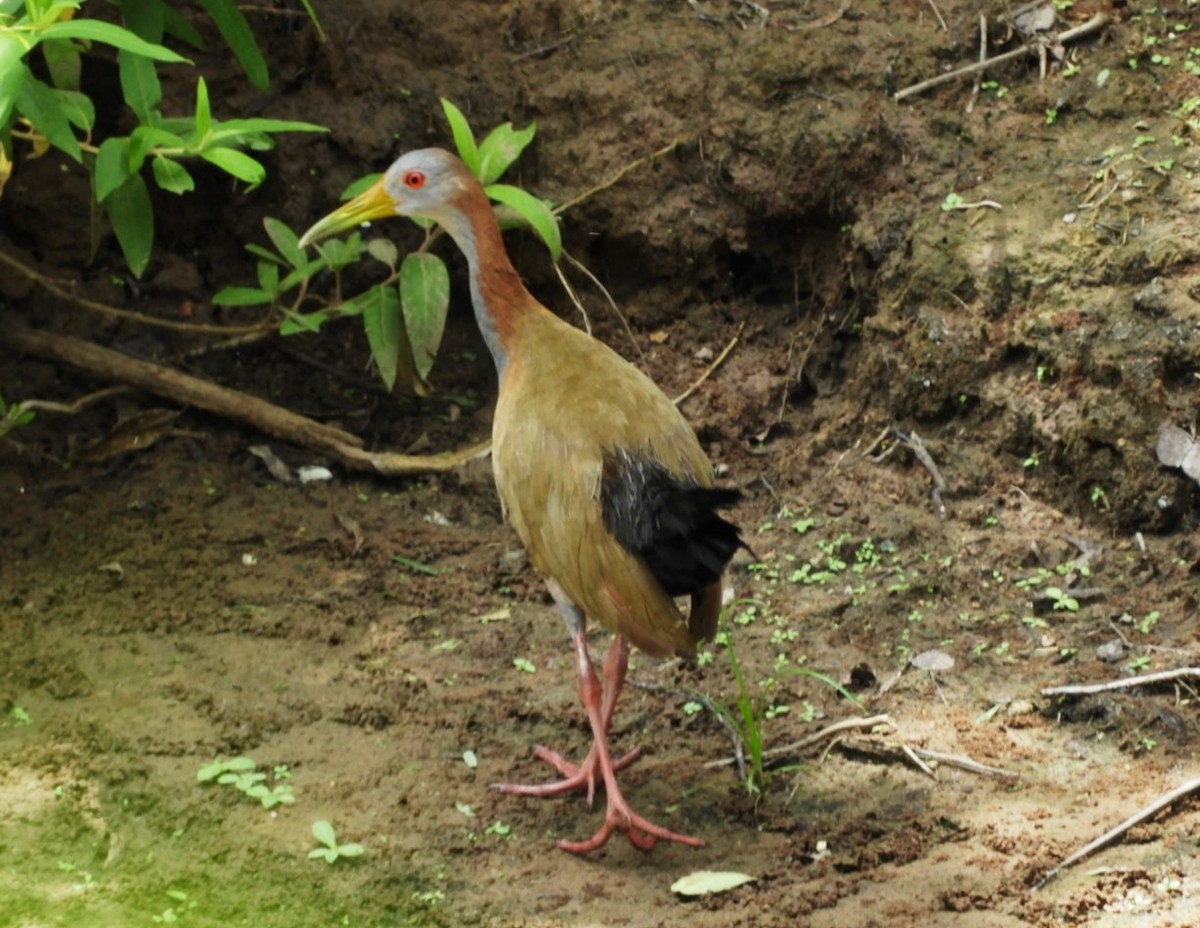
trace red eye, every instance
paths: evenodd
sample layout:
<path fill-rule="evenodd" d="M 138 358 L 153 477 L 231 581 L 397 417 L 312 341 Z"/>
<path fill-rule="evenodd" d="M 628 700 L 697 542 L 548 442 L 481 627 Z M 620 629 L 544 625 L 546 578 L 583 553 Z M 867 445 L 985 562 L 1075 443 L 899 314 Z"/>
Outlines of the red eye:
<path fill-rule="evenodd" d="M 416 170 L 410 170 L 404 175 L 403 180 L 404 185 L 408 188 L 414 190 L 420 189 L 424 185 L 426 178 L 423 172 Z"/>

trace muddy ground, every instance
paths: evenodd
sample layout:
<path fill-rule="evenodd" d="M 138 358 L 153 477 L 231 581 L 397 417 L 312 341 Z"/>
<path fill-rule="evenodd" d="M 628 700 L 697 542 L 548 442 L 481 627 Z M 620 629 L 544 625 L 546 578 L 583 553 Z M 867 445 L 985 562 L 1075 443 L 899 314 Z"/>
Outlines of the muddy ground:
<path fill-rule="evenodd" d="M 281 137 L 265 186 L 248 195 L 201 171 L 202 193 L 160 203 L 159 248 L 143 282 L 131 281 L 111 240 L 87 263 L 83 177 L 52 158 L 21 162 L 0 203 L 4 252 L 97 301 L 176 321 L 245 323 L 253 312 L 212 310 L 213 292 L 254 278 L 243 243 L 260 240 L 263 215 L 303 227 L 330 208 L 344 185 L 412 146 L 450 143 L 436 98 L 455 99 L 478 127 L 537 120 L 539 137 L 511 179 L 559 203 L 604 182 L 636 159 L 678 142 L 562 216 L 565 245 L 607 285 L 629 320 L 632 340 L 594 286 L 575 279 L 598 335 L 645 367 L 672 396 L 702 380 L 682 407 L 743 502 L 734 513 L 754 551 L 731 569 L 727 633 L 692 666 L 637 657 L 613 727 L 618 749 L 642 744 L 646 756 L 622 776 L 628 798 L 643 815 L 708 842 L 641 853 L 619 838 L 583 860 L 554 849 L 556 839 L 587 837 L 601 820 L 580 798 L 537 801 L 497 794 L 491 783 L 542 778 L 535 743 L 578 754 L 588 741 L 564 629 L 501 519 L 485 460 L 442 475 L 387 480 L 349 471 L 315 450 L 270 444 L 288 464 L 334 464 L 331 482 L 280 485 L 248 449 L 270 440 L 235 423 L 187 409 L 163 427 L 135 417 L 172 404 L 131 391 L 69 417 L 46 414 L 0 443 L 0 749 L 0 926 L 144 925 L 827 926 L 1193 925 L 1200 922 L 1196 802 L 1186 797 L 1037 891 L 1033 887 L 1059 860 L 1198 772 L 1195 677 L 1079 698 L 1043 696 L 1043 688 L 1196 665 L 1200 487 L 1154 457 L 1159 426 L 1195 427 L 1200 386 L 1200 174 L 1195 125 L 1199 16 L 1194 5 L 1061 4 L 1060 28 L 1106 14 L 1110 23 L 1066 47 L 996 67 L 976 94 L 966 77 L 896 103 L 891 94 L 978 57 L 978 8 L 964 3 L 513 2 L 351 2 L 318 8 L 327 43 L 295 9 L 248 13 L 273 65 L 272 93 L 253 93 L 220 53 L 198 58 L 226 115 L 261 114 L 327 124 L 328 138 Z M 204 338 L 99 317 L 10 272 L 3 276 L 6 321 L 66 332 L 254 394 L 358 433 L 371 448 L 425 452 L 463 447 L 487 434 L 495 378 L 470 319 L 459 261 L 449 333 L 427 399 L 386 396 L 372 373 L 358 325 L 184 359 Z M 71 401 L 107 383 L 0 348 L 2 396 Z M 196 781 L 204 764 L 240 755 L 296 799 L 273 810 L 227 786 Z M 739 778 L 720 710 L 742 698 L 771 754 L 750 782 Z M 540 246 L 515 232 L 509 246 L 533 290 L 571 314 Z M 743 871 L 754 882 L 697 900 L 671 892 L 675 879 L 699 869 Z M 308 858 L 316 819 L 365 852 L 330 864 Z M 1017 42 L 999 4 L 988 12 L 993 55 Z M 802 744 L 829 723 L 878 715 L 887 720 Z M 413 248 L 421 238 L 399 223 L 375 231 Z M 933 672 L 911 662 L 932 650 L 953 662 Z M 740 332 L 729 358 L 706 378 L 706 368 Z M 168 91 L 190 100 L 191 71 Z M 972 771 L 922 750 L 987 765 Z"/>

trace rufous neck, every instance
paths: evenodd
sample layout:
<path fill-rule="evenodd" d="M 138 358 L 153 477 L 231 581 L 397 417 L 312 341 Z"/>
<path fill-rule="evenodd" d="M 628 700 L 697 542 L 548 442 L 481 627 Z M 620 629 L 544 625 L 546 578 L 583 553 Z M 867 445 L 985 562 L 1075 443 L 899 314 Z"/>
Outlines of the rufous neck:
<path fill-rule="evenodd" d="M 493 208 L 481 188 L 465 189 L 444 217 L 438 219 L 468 260 L 471 298 L 478 326 L 492 355 L 499 375 L 503 375 L 508 358 L 511 338 L 517 318 L 535 304 L 509 259 Z"/>

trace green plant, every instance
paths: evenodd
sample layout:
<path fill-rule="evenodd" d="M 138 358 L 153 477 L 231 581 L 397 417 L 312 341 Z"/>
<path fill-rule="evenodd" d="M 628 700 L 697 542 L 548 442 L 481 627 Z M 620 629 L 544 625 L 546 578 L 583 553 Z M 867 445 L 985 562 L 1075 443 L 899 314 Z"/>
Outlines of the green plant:
<path fill-rule="evenodd" d="M 258 800 L 265 809 L 273 809 L 277 806 L 296 802 L 291 785 L 277 782 L 274 786 L 268 787 L 265 782 L 268 775 L 257 771 L 255 761 L 248 757 L 240 756 L 227 760 L 219 758 L 200 767 L 197 773 L 197 781 L 201 783 L 214 782 L 230 786 L 249 797 Z M 290 772 L 285 764 L 274 768 L 274 777 L 277 781 L 290 778 Z"/>
<path fill-rule="evenodd" d="M 196 908 L 198 904 L 197 900 L 190 897 L 188 893 L 181 890 L 167 890 L 165 895 L 172 900 L 172 904 L 158 914 L 152 916 L 152 921 L 157 924 L 173 924 L 179 921 L 182 917 Z"/>
<path fill-rule="evenodd" d="M 35 412 L 22 403 L 12 404 L 6 404 L 2 395 L 0 395 L 0 438 L 2 438 L 18 427 L 27 425 L 35 419 Z"/>
<path fill-rule="evenodd" d="M 426 232 L 421 246 L 401 258 L 398 247 L 390 239 L 377 238 L 365 243 L 357 230 L 341 240 L 329 239 L 316 244 L 317 257 L 309 259 L 294 232 L 275 219 L 264 220 L 267 234 L 276 252 L 252 244 L 246 247 L 259 258 L 257 287 L 226 287 L 213 298 L 217 305 L 238 306 L 268 304 L 282 316 L 281 333 L 317 332 L 329 319 L 361 315 L 371 354 L 381 378 L 390 391 L 398 380 L 411 394 L 426 395 L 429 391 L 427 380 L 440 346 L 449 304 L 449 273 L 443 260 L 429 250 L 442 233 L 426 220 L 411 219 Z M 484 185 L 487 195 L 497 203 L 502 229 L 528 225 L 544 241 L 554 261 L 561 255 L 561 237 L 550 205 L 518 187 L 496 183 L 535 137 L 536 124 L 517 130 L 508 122 L 495 128 L 478 143 L 465 117 L 449 100 L 441 101 L 459 156 Z M 342 294 L 341 274 L 345 269 L 368 257 L 386 267 L 384 280 L 349 298 Z M 323 269 L 333 272 L 332 298 L 316 309 L 308 308 L 310 278 Z M 378 173 L 358 179 L 341 193 L 344 201 L 359 195 L 379 179 Z"/>
<path fill-rule="evenodd" d="M 204 80 L 198 80 L 192 115 L 168 118 L 160 110 L 162 96 L 158 65 L 192 63 L 161 44 L 166 36 L 203 48 L 198 31 L 165 0 L 117 0 L 125 26 L 78 16 L 83 0 L 0 0 L 0 136 L 4 143 L 3 161 L 11 165 L 14 141 L 26 144 L 34 157 L 54 148 L 83 166 L 90 176 L 95 212 L 107 215 L 130 270 L 139 277 L 149 263 L 154 237 L 153 205 L 142 172 L 148 161 L 157 186 L 178 195 L 193 190 L 194 182 L 183 161 L 201 159 L 253 187 L 262 182 L 266 169 L 242 149 L 261 151 L 273 147 L 273 133 L 327 131 L 309 123 L 267 119 L 237 119 L 221 122 L 213 117 Z M 97 145 L 93 135 L 98 119 L 90 88 L 83 85 L 82 53 L 95 43 L 116 51 L 122 97 L 138 123 L 127 136 L 110 136 Z M 265 89 L 268 84 L 266 64 L 242 12 L 233 0 L 204 0 L 202 5 L 253 83 Z M 25 61 L 37 50 L 50 83 L 41 80 Z M 92 223 L 92 246 L 98 247 L 97 224 Z"/>
<path fill-rule="evenodd" d="M 1063 610 L 1073 612 L 1077 612 L 1080 607 L 1079 601 L 1062 588 L 1055 586 L 1047 586 L 1043 592 L 1046 598 L 1050 599 L 1053 604 L 1052 608 L 1056 611 Z"/>
<path fill-rule="evenodd" d="M 747 792 L 753 796 L 759 795 L 766 775 L 763 763 L 763 744 L 762 723 L 765 710 L 753 697 L 730 637 L 724 614 L 719 622 L 736 688 L 736 694 L 733 710 L 721 700 L 711 699 L 712 705 L 737 735 L 749 764 L 744 783 Z"/>
<path fill-rule="evenodd" d="M 308 859 L 323 859 L 331 865 L 341 858 L 348 858 L 361 856 L 365 853 L 363 845 L 355 843 L 340 844 L 337 840 L 333 826 L 327 821 L 319 820 L 314 822 L 311 829 L 313 837 L 323 846 L 309 851 Z"/>

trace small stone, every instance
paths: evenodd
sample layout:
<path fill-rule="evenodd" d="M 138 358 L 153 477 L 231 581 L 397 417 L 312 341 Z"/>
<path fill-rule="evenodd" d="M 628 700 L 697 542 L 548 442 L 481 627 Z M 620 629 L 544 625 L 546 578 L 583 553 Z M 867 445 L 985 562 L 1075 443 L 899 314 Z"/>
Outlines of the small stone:
<path fill-rule="evenodd" d="M 1124 642 L 1119 638 L 1114 638 L 1099 645 L 1096 649 L 1096 656 L 1100 661 L 1108 663 L 1114 663 L 1124 658 L 1126 654 L 1126 648 Z"/>
<path fill-rule="evenodd" d="M 522 571 L 526 566 L 528 562 L 528 555 L 524 548 L 514 548 L 506 551 L 500 555 L 498 562 L 498 568 L 502 574 L 516 574 Z"/>
<path fill-rule="evenodd" d="M 151 282 L 154 287 L 164 292 L 182 294 L 193 294 L 201 292 L 204 286 L 203 278 L 195 264 L 181 257 L 167 253 L 162 257 L 162 266 Z"/>
<path fill-rule="evenodd" d="M 1166 289 L 1161 277 L 1155 277 L 1135 294 L 1133 298 L 1133 305 L 1134 309 L 1154 315 L 1164 315 L 1168 309 L 1166 301 Z"/>

